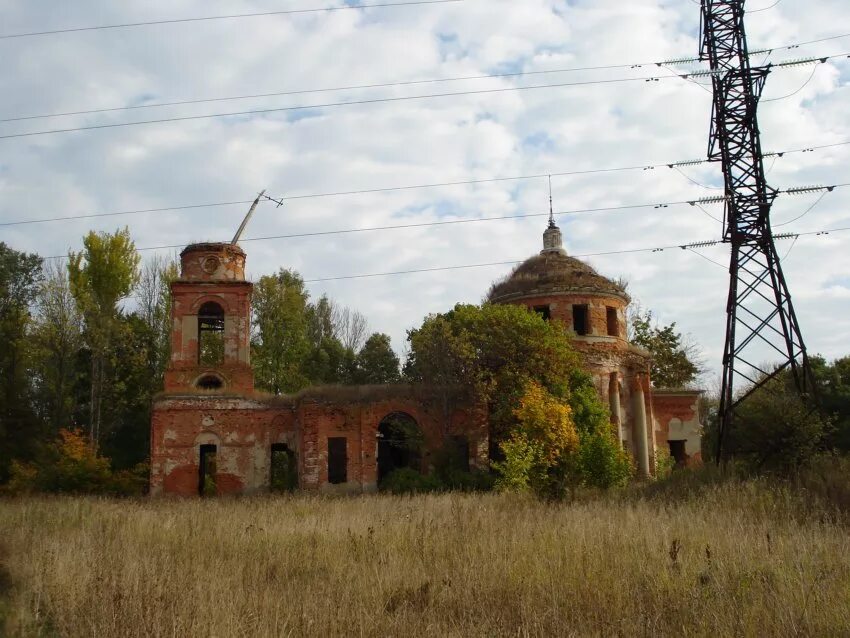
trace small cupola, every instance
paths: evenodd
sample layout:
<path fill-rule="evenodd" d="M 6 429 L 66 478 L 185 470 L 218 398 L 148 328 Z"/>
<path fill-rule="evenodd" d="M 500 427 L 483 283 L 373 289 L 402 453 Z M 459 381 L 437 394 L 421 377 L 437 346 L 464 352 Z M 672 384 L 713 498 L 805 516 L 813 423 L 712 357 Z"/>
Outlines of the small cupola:
<path fill-rule="evenodd" d="M 563 246 L 562 236 L 560 228 L 555 223 L 553 207 L 553 200 L 551 186 L 551 175 L 549 178 L 549 193 L 550 215 L 547 229 L 543 232 L 543 249 L 540 254 L 555 253 L 566 255 L 566 252 Z"/>
<path fill-rule="evenodd" d="M 543 249 L 540 254 L 552 253 L 567 254 L 563 246 L 561 230 L 559 228 L 554 222 L 554 220 L 550 218 L 549 225 L 543 234 Z"/>

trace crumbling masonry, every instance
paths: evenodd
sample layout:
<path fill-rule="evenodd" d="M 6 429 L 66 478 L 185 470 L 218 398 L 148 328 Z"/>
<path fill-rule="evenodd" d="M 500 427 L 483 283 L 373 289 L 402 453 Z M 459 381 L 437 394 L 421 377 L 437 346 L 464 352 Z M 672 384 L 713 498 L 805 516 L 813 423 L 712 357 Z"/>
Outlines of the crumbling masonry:
<path fill-rule="evenodd" d="M 471 468 L 485 466 L 488 444 L 486 409 L 457 399 L 447 415 L 436 389 L 412 385 L 313 388 L 295 396 L 273 397 L 254 391 L 250 359 L 250 300 L 252 284 L 244 280 L 245 254 L 236 244 L 192 244 L 181 253 L 181 277 L 173 283 L 171 359 L 165 377 L 165 392 L 154 402 L 151 433 L 151 493 L 189 496 L 207 493 L 229 494 L 267 491 L 275 480 L 274 471 L 292 471 L 289 487 L 326 492 L 367 492 L 376 490 L 379 475 L 393 460 L 388 450 L 379 461 L 383 425 L 393 420 L 407 422 L 421 437 L 422 455 L 404 460 L 409 465 L 425 471 L 432 462 L 431 455 L 449 439 L 456 443 Z"/>
<path fill-rule="evenodd" d="M 166 372 L 164 393 L 154 402 L 151 432 L 151 493 L 185 495 L 259 493 L 276 486 L 328 492 L 368 492 L 376 490 L 380 478 L 401 465 L 428 472 L 437 451 L 451 440 L 468 468 L 486 468 L 489 443 L 486 408 L 454 395 L 448 412 L 444 398 L 451 389 L 408 385 L 312 388 L 297 395 L 277 397 L 255 392 L 250 361 L 250 304 L 252 284 L 245 280 L 245 254 L 236 244 L 207 243 L 190 245 L 181 254 L 181 277 L 172 284 L 172 331 L 170 363 Z M 680 465 L 700 461 L 700 426 L 697 407 L 700 392 L 689 390 L 658 390 L 650 387 L 650 354 L 629 343 L 626 337 L 626 312 L 630 299 L 622 288 L 577 259 L 568 256 L 562 246 L 560 231 L 552 220 L 544 235 L 544 251 L 524 262 L 489 292 L 490 302 L 526 305 L 547 319 L 556 319 L 575 334 L 574 343 L 610 411 L 612 425 L 644 477 L 654 473 L 658 449 L 667 449 Z M 419 453 L 413 454 L 387 443 L 401 431 L 417 438 Z"/>

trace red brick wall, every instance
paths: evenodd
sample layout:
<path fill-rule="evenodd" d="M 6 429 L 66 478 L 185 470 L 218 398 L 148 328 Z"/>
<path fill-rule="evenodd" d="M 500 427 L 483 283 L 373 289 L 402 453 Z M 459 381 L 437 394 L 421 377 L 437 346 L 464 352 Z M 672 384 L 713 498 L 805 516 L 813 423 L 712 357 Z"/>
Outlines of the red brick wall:
<path fill-rule="evenodd" d="M 307 399 L 292 402 L 255 400 L 237 397 L 200 395 L 166 397 L 155 403 L 152 421 L 151 493 L 193 496 L 198 494 L 199 445 L 206 442 L 217 445 L 217 487 L 219 493 L 245 493 L 268 490 L 269 482 L 271 444 L 284 442 L 297 453 L 300 488 L 309 490 L 370 491 L 377 487 L 377 430 L 382 419 L 395 412 L 404 412 L 416 420 L 424 434 L 424 470 L 431 455 L 443 445 L 445 435 L 465 433 L 470 441 L 470 465 L 484 468 L 487 462 L 487 410 L 477 405 L 454 410 L 447 429 L 439 412 L 427 402 L 416 398 L 392 398 L 369 401 L 327 401 Z M 341 486 L 328 485 L 327 439 L 336 436 L 347 438 L 348 466 L 348 483 Z"/>

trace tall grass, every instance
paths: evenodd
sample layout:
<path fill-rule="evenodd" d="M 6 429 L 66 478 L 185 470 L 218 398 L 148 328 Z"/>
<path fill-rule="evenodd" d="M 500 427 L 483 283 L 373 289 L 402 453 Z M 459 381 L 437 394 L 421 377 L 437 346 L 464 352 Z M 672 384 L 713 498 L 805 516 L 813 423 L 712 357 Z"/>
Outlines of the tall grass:
<path fill-rule="evenodd" d="M 111 636 L 315 636 L 672 635 L 850 635 L 850 536 L 826 509 L 813 508 L 792 491 L 751 482 L 712 486 L 687 499 L 600 498 L 564 504 L 494 494 L 343 498 L 291 497 L 196 501 L 127 501 L 86 498 L 32 498 L 0 502 L 0 602 L 8 635 Z"/>

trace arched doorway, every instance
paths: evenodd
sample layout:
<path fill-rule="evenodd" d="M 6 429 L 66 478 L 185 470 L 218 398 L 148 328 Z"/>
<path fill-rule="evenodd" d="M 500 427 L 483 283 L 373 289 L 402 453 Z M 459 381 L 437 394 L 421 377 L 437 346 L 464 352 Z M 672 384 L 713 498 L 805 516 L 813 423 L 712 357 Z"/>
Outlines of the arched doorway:
<path fill-rule="evenodd" d="M 378 481 L 379 485 L 392 471 L 404 468 L 410 468 L 421 472 L 421 461 L 423 442 L 424 444 L 422 431 L 415 419 L 407 413 L 401 412 L 394 412 L 383 418 L 378 426 Z"/>
<path fill-rule="evenodd" d="M 273 492 L 286 492 L 295 490 L 298 486 L 297 458 L 295 453 L 289 446 L 284 443 L 276 443 L 271 445 L 270 482 L 270 490 Z"/>

